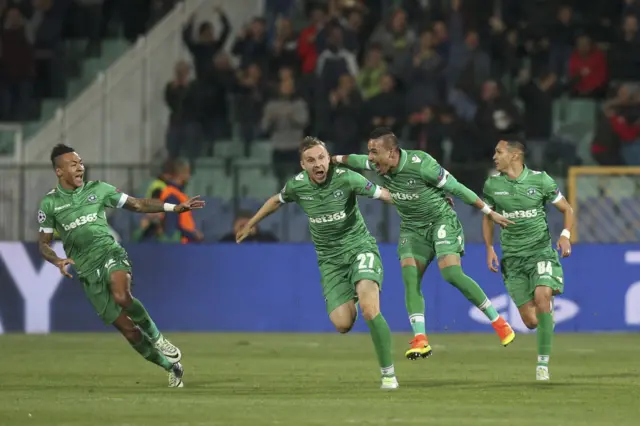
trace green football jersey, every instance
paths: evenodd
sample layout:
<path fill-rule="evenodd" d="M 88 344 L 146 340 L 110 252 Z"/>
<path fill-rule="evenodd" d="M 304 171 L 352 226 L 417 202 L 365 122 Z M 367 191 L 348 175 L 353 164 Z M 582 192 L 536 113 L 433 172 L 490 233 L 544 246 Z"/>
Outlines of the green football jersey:
<path fill-rule="evenodd" d="M 534 256 L 542 250 L 547 249 L 552 249 L 552 242 L 546 218 L 545 204 L 550 202 L 555 204 L 560 201 L 563 197 L 554 180 L 544 172 L 530 170 L 526 166 L 520 176 L 516 179 L 511 179 L 503 173 L 489 177 L 485 183 L 483 191 L 485 203 L 501 214 L 515 223 L 501 230 L 500 239 L 503 257 L 527 257 Z"/>
<path fill-rule="evenodd" d="M 73 191 L 65 190 L 59 185 L 45 196 L 41 202 L 38 217 L 40 232 L 53 233 L 55 229 L 61 237 L 66 256 L 74 260 L 76 272 L 82 276 L 96 269 L 105 261 L 104 254 L 108 249 L 118 244 L 113 237 L 106 218 L 105 207 L 114 208 L 121 208 L 127 200 L 127 195 L 120 192 L 113 186 L 99 181 L 90 181 Z"/>
<path fill-rule="evenodd" d="M 363 176 L 346 168 L 331 166 L 325 182 L 321 184 L 314 183 L 309 177 L 305 170 L 288 181 L 280 193 L 280 199 L 281 203 L 295 202 L 302 208 L 308 217 L 310 232 L 318 257 L 323 258 L 328 258 L 342 255 L 365 243 L 371 243 L 375 244 L 375 240 L 368 230 L 358 207 L 356 196 L 361 195 L 371 198 L 380 198 L 381 188 L 369 181 Z"/>
<path fill-rule="evenodd" d="M 450 178 L 449 174 L 435 159 L 425 152 L 416 150 L 401 150 L 398 168 L 382 176 L 384 185 L 390 192 L 401 220 L 401 229 L 406 227 L 417 228 L 427 227 L 436 220 L 448 216 L 456 216 L 455 212 L 446 200 L 445 186 Z M 374 170 L 365 155 L 348 155 L 348 165 L 359 169 Z"/>

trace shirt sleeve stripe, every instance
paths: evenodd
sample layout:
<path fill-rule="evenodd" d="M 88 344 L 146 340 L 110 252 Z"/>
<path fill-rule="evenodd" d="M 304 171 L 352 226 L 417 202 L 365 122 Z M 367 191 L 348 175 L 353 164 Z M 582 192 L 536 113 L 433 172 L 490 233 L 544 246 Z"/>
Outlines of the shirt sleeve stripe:
<path fill-rule="evenodd" d="M 54 233 L 54 229 L 50 228 L 46 228 L 40 227 L 39 230 L 39 232 L 47 233 L 48 234 L 52 234 Z"/>
<path fill-rule="evenodd" d="M 437 184 L 437 188 L 442 188 L 446 183 L 449 175 L 446 171 L 441 181 Z"/>
<path fill-rule="evenodd" d="M 377 185 L 372 198 L 375 199 L 379 199 L 382 193 L 382 191 L 380 187 L 378 186 Z"/>
<path fill-rule="evenodd" d="M 286 204 L 286 203 L 281 193 L 278 194 L 280 203 L 285 204 Z"/>
<path fill-rule="evenodd" d="M 560 201 L 564 198 L 563 194 L 560 192 L 558 192 L 558 194 L 554 200 L 551 202 L 554 204 L 558 203 Z"/>
<path fill-rule="evenodd" d="M 365 167 L 366 170 L 372 170 L 371 164 L 370 164 L 369 160 L 366 160 Z"/>
<path fill-rule="evenodd" d="M 123 193 L 120 198 L 116 207 L 117 208 L 119 209 L 123 207 L 126 202 L 128 198 L 128 195 Z"/>

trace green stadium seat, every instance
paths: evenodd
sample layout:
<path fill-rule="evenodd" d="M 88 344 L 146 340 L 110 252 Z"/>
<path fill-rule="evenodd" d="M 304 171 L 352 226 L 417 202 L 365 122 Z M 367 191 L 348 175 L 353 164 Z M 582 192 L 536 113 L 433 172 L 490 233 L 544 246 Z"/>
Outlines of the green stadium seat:
<path fill-rule="evenodd" d="M 214 157 L 225 158 L 234 158 L 239 157 L 243 155 L 244 148 L 242 143 L 231 141 L 218 141 L 214 143 Z"/>
<path fill-rule="evenodd" d="M 277 192 L 278 188 L 277 180 L 269 168 L 244 168 L 238 175 L 238 187 L 240 196 L 243 197 L 253 198 L 263 200 L 271 196 Z"/>
<path fill-rule="evenodd" d="M 591 124 L 595 123 L 595 119 L 597 104 L 595 101 L 587 99 L 572 99 L 568 101 L 566 109 L 566 122 L 575 122 L 577 121 Z"/>
<path fill-rule="evenodd" d="M 271 164 L 272 158 L 273 147 L 270 141 L 266 141 L 255 141 L 251 146 L 251 158 L 261 159 L 262 164 Z"/>
<path fill-rule="evenodd" d="M 567 102 L 568 102 L 566 98 L 559 98 L 553 102 L 552 107 L 552 130 L 554 133 L 558 131 L 561 126 L 566 123 L 566 114 Z"/>

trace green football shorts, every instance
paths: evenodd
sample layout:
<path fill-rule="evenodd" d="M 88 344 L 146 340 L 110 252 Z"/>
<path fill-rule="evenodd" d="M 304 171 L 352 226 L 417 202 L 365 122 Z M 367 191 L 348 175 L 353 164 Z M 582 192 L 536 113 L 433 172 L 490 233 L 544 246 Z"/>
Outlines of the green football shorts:
<path fill-rule="evenodd" d="M 557 255 L 554 250 L 553 254 L 540 258 L 530 257 L 513 257 L 503 258 L 501 262 L 501 270 L 504 282 L 510 296 L 516 305 L 519 307 L 534 299 L 535 287 L 542 286 L 550 287 L 555 295 L 563 293 L 564 286 L 563 279 L 563 271 Z"/>
<path fill-rule="evenodd" d="M 103 322 L 108 325 L 113 323 L 120 314 L 122 309 L 114 300 L 111 292 L 110 283 L 110 277 L 111 273 L 122 270 L 131 273 L 131 265 L 126 252 L 123 247 L 115 247 L 106 252 L 104 256 L 101 256 L 104 262 L 96 269 L 92 272 L 90 272 L 80 278 L 84 289 L 85 294 L 91 303 L 94 309 Z"/>
<path fill-rule="evenodd" d="M 400 238 L 397 250 L 399 259 L 414 258 L 419 262 L 426 266 L 430 264 L 432 259 L 451 254 L 464 256 L 464 235 L 462 225 L 456 216 L 449 216 L 434 222 L 430 227 L 413 229 L 403 226 L 400 232 Z"/>
<path fill-rule="evenodd" d="M 328 314 L 341 305 L 351 300 L 357 300 L 356 285 L 360 280 L 370 280 L 376 282 L 381 289 L 384 274 L 380 255 L 376 244 L 372 246 L 364 247 L 359 250 L 355 250 L 334 258 L 318 259 L 321 276 L 321 281 L 326 308 Z"/>

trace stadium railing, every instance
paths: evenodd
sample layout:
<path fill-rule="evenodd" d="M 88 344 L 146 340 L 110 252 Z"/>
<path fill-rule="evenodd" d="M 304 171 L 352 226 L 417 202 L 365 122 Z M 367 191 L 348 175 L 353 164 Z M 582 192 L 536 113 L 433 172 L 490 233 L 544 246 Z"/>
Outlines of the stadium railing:
<path fill-rule="evenodd" d="M 640 242 L 640 167 L 615 167 L 581 166 L 570 168 L 567 183 L 570 201 L 576 215 L 576 222 L 572 235 L 573 242 L 623 243 Z"/>
<path fill-rule="evenodd" d="M 14 163 L 18 163 L 22 160 L 23 148 L 23 131 L 22 126 L 18 124 L 0 123 L 0 164 Z"/>

